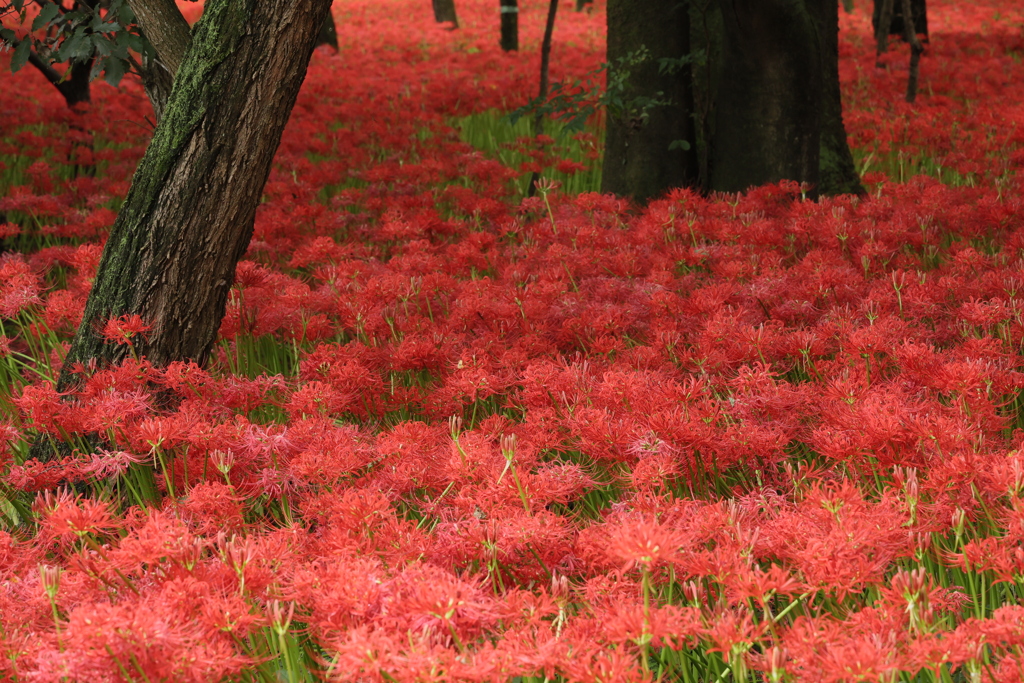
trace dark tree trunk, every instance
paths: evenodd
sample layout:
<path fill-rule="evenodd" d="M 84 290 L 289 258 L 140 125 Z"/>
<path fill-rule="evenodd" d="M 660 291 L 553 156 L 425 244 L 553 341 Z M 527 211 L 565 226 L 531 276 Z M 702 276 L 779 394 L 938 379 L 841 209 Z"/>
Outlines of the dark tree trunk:
<path fill-rule="evenodd" d="M 80 105 L 87 105 L 91 102 L 90 85 L 90 76 L 94 60 L 92 58 L 82 61 L 76 61 L 71 63 L 66 74 L 59 73 L 49 64 L 32 51 L 29 55 L 29 62 L 60 92 L 69 108 L 75 109 Z"/>
<path fill-rule="evenodd" d="M 621 99 L 628 104 L 623 111 L 610 111 L 607 118 L 604 162 L 601 191 L 630 197 L 643 203 L 674 187 L 698 185 L 698 172 L 693 112 L 692 69 L 687 60 L 681 59 L 690 55 L 690 18 L 687 4 L 674 0 L 645 0 L 641 4 L 630 0 L 607 0 L 607 58 L 610 68 L 629 68 L 629 78 Z M 619 67 L 626 57 L 645 46 L 650 54 L 646 60 L 633 66 Z M 645 113 L 630 105 L 644 98 L 669 102 L 650 107 Z M 659 69 L 661 59 L 676 60 L 670 69 Z"/>
<path fill-rule="evenodd" d="M 559 0 L 549 0 L 548 12 L 546 18 L 545 29 L 542 41 L 538 101 L 543 102 L 547 97 L 549 89 L 549 76 L 550 56 L 553 38 L 553 34 Z M 542 110 L 538 109 L 533 120 L 533 132 L 536 137 L 544 133 L 544 119 Z M 537 190 L 537 183 L 540 177 L 539 173 L 535 172 L 531 175 L 528 191 L 528 196 L 533 197 Z"/>
<path fill-rule="evenodd" d="M 916 34 L 924 35 L 927 43 L 928 37 L 927 0 L 912 0 L 911 5 L 913 13 Z M 892 17 L 888 34 L 903 37 L 905 32 L 902 3 L 898 0 L 893 4 Z M 872 28 L 877 34 L 881 17 L 884 0 L 873 0 Z"/>
<path fill-rule="evenodd" d="M 332 13 L 329 12 L 320 29 L 315 46 L 325 45 L 329 45 L 337 52 L 339 48 L 335 21 Z"/>
<path fill-rule="evenodd" d="M 724 25 L 723 60 L 716 104 L 716 125 L 712 143 L 711 188 L 718 191 L 734 192 L 786 179 L 810 184 L 813 192 L 818 187 L 822 112 L 822 48 L 814 20 L 803 0 L 720 0 Z"/>
<path fill-rule="evenodd" d="M 329 8 L 331 0 L 295 0 L 285 3 L 250 0 L 209 0 L 176 76 L 174 89 L 107 241 L 82 322 L 63 367 L 57 389 L 64 391 L 74 388 L 80 379 L 71 371 L 78 363 L 119 361 L 128 349 L 105 342 L 96 329 L 111 317 L 138 313 L 152 328 L 147 337 L 139 341 L 134 350 L 159 366 L 187 358 L 203 364 L 209 355 L 222 318 L 237 261 L 245 251 L 253 229 L 255 212 L 281 135 L 302 82 L 317 34 Z"/>
<path fill-rule="evenodd" d="M 458 22 L 454 0 L 432 0 L 433 9 L 436 22 L 441 23 L 450 22 L 454 28 L 458 28 Z"/>
<path fill-rule="evenodd" d="M 519 15 L 518 0 L 500 0 L 501 37 L 500 40 L 501 48 L 505 51 L 518 51 L 519 47 L 518 30 L 518 19 Z"/>
<path fill-rule="evenodd" d="M 838 41 L 839 24 L 838 5 L 834 0 L 807 0 L 815 5 L 818 30 L 822 43 L 822 88 L 820 158 L 820 193 L 826 195 L 851 194 L 865 194 L 857 172 L 849 145 L 842 114 L 842 105 L 839 76 Z"/>

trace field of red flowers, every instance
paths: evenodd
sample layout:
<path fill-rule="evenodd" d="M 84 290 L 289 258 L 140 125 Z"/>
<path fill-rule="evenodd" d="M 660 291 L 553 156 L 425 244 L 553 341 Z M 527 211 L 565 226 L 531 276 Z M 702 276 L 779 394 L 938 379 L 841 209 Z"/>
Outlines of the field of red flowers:
<path fill-rule="evenodd" d="M 539 197 L 522 198 L 515 183 L 524 171 L 555 169 L 564 187 L 598 161 L 599 132 L 556 140 L 545 153 L 519 143 L 523 164 L 465 142 L 470 116 L 520 107 L 534 94 L 544 2 L 522 0 L 522 53 L 499 51 L 497 2 L 459 0 L 459 30 L 434 25 L 427 0 L 345 0 L 334 7 L 342 49 L 318 49 L 279 152 L 211 365 L 153 368 L 144 359 L 92 371 L 79 395 L 61 398 L 51 384 L 82 310 L 103 242 L 153 127 L 143 91 L 127 80 L 119 90 L 96 82 L 92 110 L 74 115 L 37 72 L 0 73 L 0 537 L 0 679 L 16 681 L 572 681 L 609 683 L 631 681 L 1022 681 L 1024 671 L 1024 12 L 1015 0 L 934 0 L 917 104 L 904 104 L 907 48 L 895 45 L 877 69 L 867 1 L 841 19 L 841 65 L 848 130 L 869 195 L 808 202 L 789 184 L 718 198 L 677 191 L 643 209 L 595 192 L 566 193 L 546 182 Z M 562 10 L 556 28 L 551 75 L 572 80 L 596 68 L 603 56 L 603 5 L 591 13 Z M 76 443 L 75 456 L 43 463 L 24 459 L 39 433 Z M 129 344 L 139 325 L 123 319 L 106 328 Z"/>

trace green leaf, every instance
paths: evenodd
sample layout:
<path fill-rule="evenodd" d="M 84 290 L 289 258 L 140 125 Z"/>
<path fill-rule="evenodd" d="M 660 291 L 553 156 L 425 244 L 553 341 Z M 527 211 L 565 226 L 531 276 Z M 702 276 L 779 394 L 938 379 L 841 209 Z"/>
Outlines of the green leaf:
<path fill-rule="evenodd" d="M 127 3 L 123 3 L 118 8 L 116 13 L 118 21 L 124 26 L 126 26 L 135 22 L 135 15 Z"/>
<path fill-rule="evenodd" d="M 689 142 L 685 140 L 679 139 L 681 140 L 675 140 L 671 142 L 668 148 L 670 151 L 673 150 L 680 149 L 684 151 L 690 150 L 691 146 Z"/>
<path fill-rule="evenodd" d="M 32 31 L 37 31 L 51 24 L 55 18 L 59 15 L 59 7 L 56 3 L 50 2 L 44 5 L 35 19 L 32 24 Z"/>
<path fill-rule="evenodd" d="M 103 57 L 109 56 L 112 52 L 112 41 L 99 34 L 92 34 L 92 40 L 95 50 L 96 55 Z"/>
<path fill-rule="evenodd" d="M 13 46 L 16 42 L 16 36 L 15 32 L 11 29 L 0 26 L 0 41 L 8 45 Z"/>
<path fill-rule="evenodd" d="M 116 87 L 130 66 L 127 61 L 113 57 L 105 59 L 105 72 L 104 77 L 105 81 L 111 85 Z"/>
<path fill-rule="evenodd" d="M 10 68 L 12 73 L 19 71 L 25 64 L 29 57 L 32 45 L 32 40 L 26 39 L 21 41 L 15 49 L 10 64 Z"/>
<path fill-rule="evenodd" d="M 92 56 L 94 48 L 86 27 L 80 26 L 73 35 L 62 43 L 58 51 L 58 60 L 63 62 L 72 60 L 83 61 Z"/>

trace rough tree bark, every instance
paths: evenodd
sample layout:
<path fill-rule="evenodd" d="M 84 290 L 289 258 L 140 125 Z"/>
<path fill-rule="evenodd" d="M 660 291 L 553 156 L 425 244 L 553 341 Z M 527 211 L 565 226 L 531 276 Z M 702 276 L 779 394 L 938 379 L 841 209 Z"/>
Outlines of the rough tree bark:
<path fill-rule="evenodd" d="M 142 82 L 158 123 L 162 117 L 171 91 L 175 75 L 191 42 L 191 29 L 173 0 L 127 0 L 134 14 L 140 30 L 153 47 L 157 54 L 156 58 L 143 56 L 139 69 Z"/>
<path fill-rule="evenodd" d="M 813 193 L 818 189 L 822 109 L 822 48 L 814 20 L 803 0 L 720 0 L 725 30 L 720 81 L 716 101 L 716 126 L 712 145 L 711 190 L 731 192 L 744 191 L 751 187 L 785 179 L 809 183 Z"/>
<path fill-rule="evenodd" d="M 135 15 L 138 26 L 157 52 L 162 63 L 173 78 L 176 74 L 183 60 L 192 38 L 191 29 L 179 10 L 174 0 L 128 0 L 128 4 Z"/>
<path fill-rule="evenodd" d="M 500 0 L 500 42 L 501 48 L 505 51 L 518 51 L 519 47 L 518 30 L 518 23 L 519 13 L 518 0 Z"/>
<path fill-rule="evenodd" d="M 96 329 L 110 317 L 139 314 L 153 329 L 134 348 L 157 366 L 184 359 L 206 362 L 224 313 L 237 262 L 246 249 L 252 233 L 256 208 L 283 130 L 303 80 L 318 31 L 328 12 L 331 0 L 293 0 L 284 4 L 249 0 L 209 0 L 178 70 L 165 113 L 133 178 L 132 185 L 110 233 L 80 327 L 74 339 L 58 381 L 60 392 L 75 388 L 81 377 L 72 370 L 95 359 L 101 363 L 123 360 L 127 349 L 106 342 Z"/>
<path fill-rule="evenodd" d="M 630 69 L 627 87 L 621 98 L 628 104 L 638 98 L 667 101 L 667 105 L 654 106 L 643 116 L 609 114 L 606 124 L 605 161 L 602 173 L 602 192 L 614 193 L 644 202 L 674 187 L 698 185 L 697 151 L 693 117 L 692 68 L 688 61 L 682 60 L 690 54 L 690 17 L 687 4 L 672 0 L 646 0 L 642 4 L 626 0 L 607 0 L 607 62 L 613 66 L 642 47 L 648 50 L 649 58 Z M 677 60 L 676 67 L 667 70 L 659 68 L 661 59 Z M 681 142 L 669 150 L 675 140 Z"/>

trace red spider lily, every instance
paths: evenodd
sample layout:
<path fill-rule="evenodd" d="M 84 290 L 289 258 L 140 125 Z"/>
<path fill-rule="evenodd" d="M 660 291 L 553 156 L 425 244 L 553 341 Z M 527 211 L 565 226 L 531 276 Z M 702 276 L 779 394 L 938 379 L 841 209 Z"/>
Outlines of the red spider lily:
<path fill-rule="evenodd" d="M 108 320 L 104 325 L 101 331 L 102 336 L 107 340 L 113 343 L 134 346 L 133 338 L 137 335 L 145 336 L 153 327 L 145 323 L 138 314 L 130 314 Z"/>

